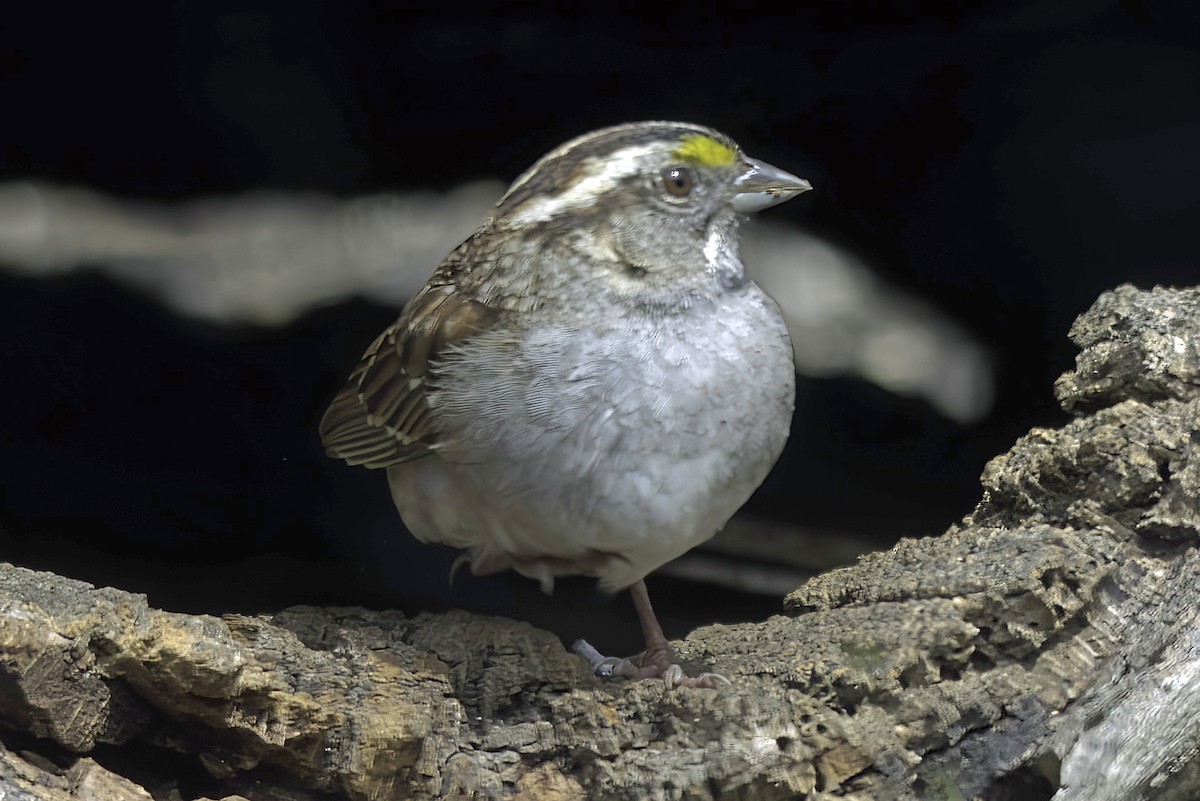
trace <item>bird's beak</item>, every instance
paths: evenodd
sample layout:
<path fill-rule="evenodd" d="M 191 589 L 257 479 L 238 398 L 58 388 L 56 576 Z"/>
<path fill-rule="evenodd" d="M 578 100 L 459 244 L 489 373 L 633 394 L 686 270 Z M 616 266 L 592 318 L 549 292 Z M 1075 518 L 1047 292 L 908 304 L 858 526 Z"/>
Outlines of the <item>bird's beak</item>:
<path fill-rule="evenodd" d="M 755 212 L 784 202 L 801 193 L 813 188 L 808 181 L 771 165 L 748 158 L 743 158 L 745 170 L 734 182 L 736 193 L 730 203 L 736 212 L 745 213 Z"/>

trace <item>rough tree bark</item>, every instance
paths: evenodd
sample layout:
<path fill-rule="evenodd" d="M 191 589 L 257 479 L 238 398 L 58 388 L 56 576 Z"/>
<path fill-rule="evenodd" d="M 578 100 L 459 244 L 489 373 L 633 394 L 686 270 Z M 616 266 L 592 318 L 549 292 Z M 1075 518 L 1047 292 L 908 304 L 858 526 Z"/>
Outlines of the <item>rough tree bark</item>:
<path fill-rule="evenodd" d="M 1200 291 L 1122 288 L 1103 295 L 1070 331 L 1083 353 L 1055 386 L 1061 404 L 1076 417 L 1061 429 L 1035 429 L 985 468 L 983 499 L 973 514 L 940 537 L 912 540 L 806 583 L 785 599 L 784 613 L 758 623 L 700 628 L 678 644 L 681 655 L 729 676 L 733 686 L 720 691 L 668 688 L 655 681 L 625 683 L 593 679 L 554 636 L 515 621 L 455 613 L 408 616 L 351 609 L 292 608 L 271 616 L 186 616 L 149 608 L 143 597 L 12 566 L 0 567 L 0 724 L 0 799 L 302 799 L 859 799 L 1185 799 L 1200 796 L 1200 628 L 1195 617 L 1200 574 Z"/>

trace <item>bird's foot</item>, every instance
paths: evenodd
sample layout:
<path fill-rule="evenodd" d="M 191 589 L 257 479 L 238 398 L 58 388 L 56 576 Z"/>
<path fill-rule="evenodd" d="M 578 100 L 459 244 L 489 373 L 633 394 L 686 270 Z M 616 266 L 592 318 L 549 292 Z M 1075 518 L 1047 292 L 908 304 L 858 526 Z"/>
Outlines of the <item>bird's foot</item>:
<path fill-rule="evenodd" d="M 733 684 L 721 674 L 705 672 L 693 677 L 687 675 L 681 666 L 675 662 L 675 655 L 669 645 L 656 646 L 629 658 L 605 657 L 584 640 L 578 640 L 571 649 L 589 664 L 597 676 L 613 676 L 632 680 L 645 679 L 660 679 L 669 687 L 681 686 L 699 688 L 716 689 Z"/>

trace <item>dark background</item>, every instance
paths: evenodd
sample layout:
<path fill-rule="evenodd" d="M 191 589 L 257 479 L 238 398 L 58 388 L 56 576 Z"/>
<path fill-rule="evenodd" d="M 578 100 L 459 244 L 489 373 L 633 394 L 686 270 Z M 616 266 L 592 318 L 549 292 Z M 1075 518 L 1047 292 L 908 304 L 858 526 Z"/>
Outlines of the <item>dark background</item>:
<path fill-rule="evenodd" d="M 1034 424 L 1061 424 L 1050 384 L 1074 359 L 1066 331 L 1102 290 L 1121 284 L 1194 284 L 1200 160 L 1200 57 L 1195 16 L 1183 3 L 1125 2 L 943 3 L 935 16 L 908 2 L 823 4 L 771 13 L 746 3 L 721 9 L 691 5 L 672 16 L 562 4 L 549 11 L 513 4 L 435 9 L 281 2 L 140 2 L 6 11 L 0 35 L 0 180 L 34 178 L 87 186 L 126 197 L 170 201 L 263 188 L 354 194 L 452 185 L 479 177 L 512 178 L 544 152 L 579 132 L 622 121 L 666 117 L 707 123 L 734 136 L 749 152 L 810 179 L 819 189 L 770 213 L 805 226 L 870 261 L 890 282 L 939 306 L 988 348 L 997 369 L 998 403 L 988 419 L 964 428 L 855 379 L 804 383 L 789 451 L 749 509 L 759 515 L 873 539 L 882 548 L 899 536 L 934 535 L 972 508 L 982 465 Z M 152 604 L 184 611 L 266 611 L 305 601 L 432 610 L 454 605 L 523 617 L 571 638 L 616 619 L 629 628 L 598 643 L 616 651 L 637 644 L 625 600 L 609 603 L 582 582 L 566 582 L 552 604 L 519 577 L 444 581 L 453 554 L 413 545 L 396 518 L 382 478 L 322 457 L 315 422 L 360 352 L 396 311 L 356 301 L 314 313 L 284 330 L 227 329 L 178 319 L 140 296 L 88 273 L 43 282 L 0 274 L 0 559 L 150 594 Z M 650 586 L 671 635 L 703 621 L 752 619 L 778 610 L 778 599 L 718 591 L 659 576 Z"/>

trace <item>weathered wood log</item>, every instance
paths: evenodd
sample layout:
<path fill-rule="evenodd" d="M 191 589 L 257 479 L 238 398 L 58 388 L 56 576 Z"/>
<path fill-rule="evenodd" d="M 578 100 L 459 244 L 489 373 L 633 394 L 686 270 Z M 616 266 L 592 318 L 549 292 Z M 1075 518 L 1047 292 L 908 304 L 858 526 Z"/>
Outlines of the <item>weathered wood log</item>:
<path fill-rule="evenodd" d="M 0 798 L 11 799 L 157 798 L 338 799 L 893 799 L 1186 799 L 1200 796 L 1200 629 L 1195 618 L 1200 582 L 1200 290 L 1139 291 L 1127 286 L 1105 294 L 1070 332 L 1082 349 L 1076 368 L 1055 385 L 1060 402 L 1077 417 L 1060 429 L 1035 429 L 985 468 L 983 500 L 970 516 L 942 536 L 905 542 L 812 580 L 786 597 L 783 614 L 752 624 L 704 627 L 677 644 L 682 656 L 728 676 L 733 686 L 718 691 L 596 679 L 553 635 L 515 621 L 460 613 L 405 615 L 352 609 L 292 608 L 271 616 L 189 616 L 152 609 L 143 597 L 7 565 L 0 568 L 0 743 Z"/>

